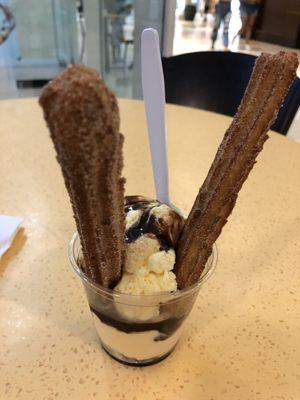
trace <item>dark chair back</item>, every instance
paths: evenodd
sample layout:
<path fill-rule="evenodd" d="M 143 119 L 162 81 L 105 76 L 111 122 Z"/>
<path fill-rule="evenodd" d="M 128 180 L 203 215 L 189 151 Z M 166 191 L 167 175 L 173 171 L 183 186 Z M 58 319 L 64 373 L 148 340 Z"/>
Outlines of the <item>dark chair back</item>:
<path fill-rule="evenodd" d="M 234 116 L 240 103 L 252 72 L 256 57 L 248 54 L 227 52 L 209 52 L 211 51 L 185 54 L 167 58 L 163 58 L 163 67 L 165 79 L 166 99 L 168 103 L 190 106 L 231 116 Z M 300 91 L 300 79 L 296 78 L 280 111 L 277 119 L 272 128 L 279 133 L 286 134 L 299 107 Z"/>

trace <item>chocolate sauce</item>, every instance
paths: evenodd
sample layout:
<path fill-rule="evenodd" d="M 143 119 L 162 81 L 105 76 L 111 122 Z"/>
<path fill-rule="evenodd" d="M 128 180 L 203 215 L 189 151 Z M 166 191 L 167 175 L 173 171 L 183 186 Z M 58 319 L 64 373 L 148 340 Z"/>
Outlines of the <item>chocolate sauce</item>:
<path fill-rule="evenodd" d="M 160 244 L 160 250 L 168 251 L 170 248 L 174 248 L 175 243 L 174 245 L 171 240 L 168 234 L 167 229 L 163 229 L 163 225 L 166 225 L 158 221 L 155 217 L 151 215 L 151 208 L 145 211 L 137 224 L 129 228 L 126 232 L 126 243 L 130 243 L 134 241 L 144 234 L 152 234 L 156 237 Z"/>
<path fill-rule="evenodd" d="M 147 361 L 143 361 L 142 364 L 137 359 L 125 357 L 127 361 L 125 361 L 113 355 L 111 351 L 110 352 L 103 343 L 101 343 L 102 347 L 107 354 L 114 359 L 120 363 L 126 365 L 133 366 L 144 367 L 156 364 L 168 357 L 172 352 L 174 348 L 171 349 L 168 353 L 163 355 L 164 356 L 156 357 L 152 358 Z"/>
<path fill-rule="evenodd" d="M 172 248 L 176 249 L 177 241 L 184 224 L 184 218 L 174 210 L 170 209 L 170 217 L 171 223 L 166 223 L 163 218 L 158 218 L 154 215 L 152 213 L 153 208 L 162 205 L 159 201 L 146 198 L 142 196 L 127 196 L 125 199 L 125 212 L 126 214 L 132 210 L 142 210 L 141 217 L 136 224 L 132 225 L 129 229 L 126 230 L 126 235 L 125 239 L 127 244 L 135 241 L 141 236 L 145 234 L 154 235 L 158 240 L 160 244 L 160 250 L 166 251 Z"/>
<path fill-rule="evenodd" d="M 135 210 L 146 209 L 150 207 L 153 208 L 153 207 L 161 204 L 159 201 L 150 199 L 143 196 L 135 195 L 131 195 L 133 196 L 126 196 L 125 199 L 125 213 L 127 213 L 131 210 Z"/>
<path fill-rule="evenodd" d="M 130 322 L 123 320 L 120 318 L 116 318 L 112 315 L 105 314 L 95 309 L 94 307 L 90 306 L 91 311 L 99 318 L 101 322 L 114 328 L 120 331 L 127 333 L 141 332 L 148 331 L 158 331 L 159 335 L 154 339 L 157 341 L 165 340 L 175 332 L 179 328 L 186 316 L 182 316 L 179 318 L 175 318 L 175 317 L 155 322 Z"/>

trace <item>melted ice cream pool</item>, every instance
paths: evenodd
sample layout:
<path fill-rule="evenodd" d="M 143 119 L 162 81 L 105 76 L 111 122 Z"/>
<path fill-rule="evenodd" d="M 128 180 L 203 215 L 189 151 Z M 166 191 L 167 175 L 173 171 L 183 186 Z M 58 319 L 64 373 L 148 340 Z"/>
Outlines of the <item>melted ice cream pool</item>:
<path fill-rule="evenodd" d="M 94 322 L 98 334 L 102 342 L 108 349 L 118 354 L 118 357 L 122 359 L 124 356 L 134 360 L 144 360 L 161 357 L 172 350 L 175 346 L 182 332 L 182 326 L 178 328 L 176 332 L 164 340 L 157 340 L 157 339 L 161 333 L 155 330 L 149 330 L 142 332 L 125 333 L 115 328 L 105 324 L 93 313 Z"/>

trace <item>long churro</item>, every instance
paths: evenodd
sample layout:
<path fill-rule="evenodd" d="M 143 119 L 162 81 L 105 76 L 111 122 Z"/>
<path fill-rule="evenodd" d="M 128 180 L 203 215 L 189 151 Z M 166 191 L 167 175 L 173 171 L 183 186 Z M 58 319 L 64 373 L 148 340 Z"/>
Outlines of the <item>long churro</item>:
<path fill-rule="evenodd" d="M 195 201 L 182 233 L 178 246 L 175 269 L 179 290 L 196 283 L 199 278 L 212 251 L 212 246 L 220 234 L 235 204 L 239 192 L 243 184 L 254 165 L 256 158 L 268 137 L 267 133 L 275 119 L 291 84 L 295 76 L 298 63 L 296 53 L 279 52 L 277 55 L 263 54 L 257 59 L 251 78 L 240 106 L 218 150 L 213 163 Z"/>
<path fill-rule="evenodd" d="M 119 113 L 117 103 L 113 94 L 107 89 L 96 70 L 79 65 L 75 65 L 68 68 L 44 88 L 40 101 L 55 147 L 67 189 L 70 197 L 82 247 L 85 273 L 94 281 L 105 287 L 112 287 L 120 280 L 125 248 L 124 181 L 121 177 L 121 170 L 123 165 L 122 154 L 123 137 L 119 132 Z"/>

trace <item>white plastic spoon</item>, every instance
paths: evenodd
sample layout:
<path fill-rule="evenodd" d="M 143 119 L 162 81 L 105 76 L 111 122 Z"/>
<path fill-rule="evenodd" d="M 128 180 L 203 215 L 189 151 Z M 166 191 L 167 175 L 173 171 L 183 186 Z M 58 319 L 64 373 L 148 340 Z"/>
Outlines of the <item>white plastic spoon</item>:
<path fill-rule="evenodd" d="M 151 28 L 142 31 L 141 46 L 141 59 L 142 81 L 143 94 L 147 121 L 148 135 L 151 153 L 152 166 L 157 199 L 161 202 L 171 206 L 169 194 L 168 171 L 167 151 L 166 144 L 165 111 L 165 94 L 164 79 L 161 61 L 158 32 Z"/>

